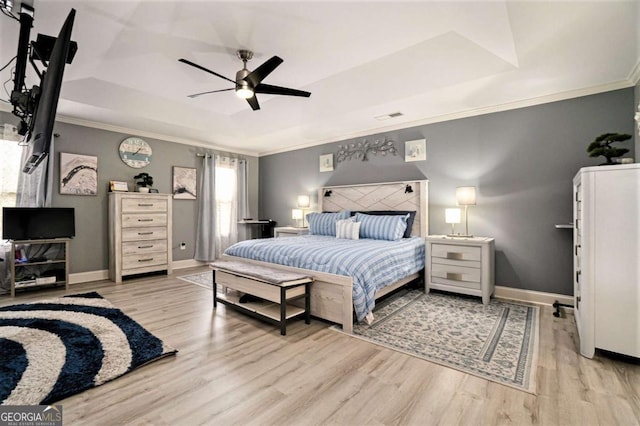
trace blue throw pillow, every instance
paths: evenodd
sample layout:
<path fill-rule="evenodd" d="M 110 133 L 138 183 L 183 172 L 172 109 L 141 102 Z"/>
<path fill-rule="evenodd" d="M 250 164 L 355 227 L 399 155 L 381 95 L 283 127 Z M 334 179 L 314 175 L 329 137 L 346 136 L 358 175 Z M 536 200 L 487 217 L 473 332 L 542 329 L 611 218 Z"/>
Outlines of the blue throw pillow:
<path fill-rule="evenodd" d="M 306 216 L 309 226 L 309 234 L 314 235 L 321 235 L 336 236 L 336 221 L 346 219 L 350 217 L 350 211 L 343 211 L 342 212 L 332 213 L 318 213 L 316 212 L 307 214 Z"/>
<path fill-rule="evenodd" d="M 360 233 L 360 237 L 363 238 L 386 240 L 394 241 L 402 239 L 407 226 L 407 220 L 410 214 L 389 216 L 387 215 L 379 216 L 357 213 L 355 217 L 357 222 L 361 222 Z"/>

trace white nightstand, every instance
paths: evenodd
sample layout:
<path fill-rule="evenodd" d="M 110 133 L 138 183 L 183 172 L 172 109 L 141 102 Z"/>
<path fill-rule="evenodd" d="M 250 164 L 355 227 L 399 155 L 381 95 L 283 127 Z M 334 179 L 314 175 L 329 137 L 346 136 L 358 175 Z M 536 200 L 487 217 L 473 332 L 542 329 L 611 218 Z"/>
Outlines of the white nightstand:
<path fill-rule="evenodd" d="M 278 238 L 279 237 L 293 237 L 303 235 L 308 235 L 309 229 L 305 227 L 304 228 L 300 227 L 274 227 L 274 237 Z"/>
<path fill-rule="evenodd" d="M 461 238 L 433 235 L 426 238 L 426 270 L 427 290 L 435 289 L 482 297 L 483 304 L 488 304 L 494 291 L 495 281 L 495 267 L 494 256 L 495 246 L 493 238 L 477 237 Z"/>

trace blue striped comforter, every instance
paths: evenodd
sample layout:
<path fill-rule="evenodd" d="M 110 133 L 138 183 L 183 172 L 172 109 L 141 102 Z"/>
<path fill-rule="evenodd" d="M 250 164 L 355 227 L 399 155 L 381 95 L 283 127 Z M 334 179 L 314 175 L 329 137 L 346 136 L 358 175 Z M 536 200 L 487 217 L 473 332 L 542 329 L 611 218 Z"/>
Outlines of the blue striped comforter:
<path fill-rule="evenodd" d="M 358 321 L 362 320 L 375 306 L 375 295 L 376 291 L 396 281 L 423 269 L 425 265 L 425 243 L 420 237 L 405 238 L 399 241 L 392 241 L 368 239 L 351 240 L 319 235 L 306 235 L 297 237 L 246 240 L 235 244 L 225 250 L 225 254 L 240 257 L 311 270 L 353 277 L 353 302 Z"/>

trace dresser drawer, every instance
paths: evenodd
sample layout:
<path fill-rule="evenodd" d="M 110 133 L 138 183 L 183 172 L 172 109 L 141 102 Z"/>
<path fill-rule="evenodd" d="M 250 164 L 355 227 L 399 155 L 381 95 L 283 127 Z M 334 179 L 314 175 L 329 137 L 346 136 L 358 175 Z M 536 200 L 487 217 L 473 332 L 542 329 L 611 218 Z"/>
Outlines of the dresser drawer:
<path fill-rule="evenodd" d="M 143 268 L 151 266 L 163 265 L 167 265 L 167 252 L 163 253 L 155 253 L 132 255 L 123 256 L 122 262 L 123 270 L 128 270 L 138 268 Z"/>
<path fill-rule="evenodd" d="M 134 199 L 122 199 L 122 213 L 139 212 L 167 212 L 167 200 L 163 199 L 151 199 L 147 200 L 138 198 Z"/>
<path fill-rule="evenodd" d="M 431 244 L 431 256 L 437 258 L 442 258 L 447 259 L 458 260 L 481 261 L 481 247 L 441 244 L 435 244 Z"/>
<path fill-rule="evenodd" d="M 135 227 L 142 227 L 167 226 L 167 215 L 163 213 L 150 213 L 146 214 L 122 214 L 122 228 Z"/>
<path fill-rule="evenodd" d="M 480 288 L 481 274 L 481 269 L 451 265 L 434 263 L 432 261 L 431 270 L 431 279 L 435 282 L 437 278 L 447 280 L 446 284 L 457 283 L 466 283 L 475 288 Z"/>
<path fill-rule="evenodd" d="M 167 239 L 168 232 L 167 227 L 151 227 L 147 228 L 124 228 L 122 231 L 122 242 L 139 241 L 143 241 L 163 239 Z"/>
<path fill-rule="evenodd" d="M 144 241 L 126 242 L 122 244 L 122 251 L 123 255 L 142 254 L 148 253 L 163 252 L 167 251 L 167 240 L 151 240 L 149 241 Z"/>

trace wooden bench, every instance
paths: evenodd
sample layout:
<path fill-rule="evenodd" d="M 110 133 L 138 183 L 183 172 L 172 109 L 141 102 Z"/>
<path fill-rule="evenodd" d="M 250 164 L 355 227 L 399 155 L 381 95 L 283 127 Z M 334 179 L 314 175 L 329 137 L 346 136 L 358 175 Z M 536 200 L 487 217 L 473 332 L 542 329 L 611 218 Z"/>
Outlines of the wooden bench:
<path fill-rule="evenodd" d="M 279 270 L 242 262 L 230 261 L 217 261 L 210 264 L 213 271 L 213 305 L 215 310 L 218 302 L 232 307 L 251 316 L 279 325 L 281 335 L 286 335 L 286 321 L 304 315 L 306 325 L 310 323 L 310 288 L 313 278 L 304 274 Z M 259 301 L 240 302 L 240 296 L 237 292 L 258 297 Z M 304 297 L 304 308 L 287 303 Z M 225 286 L 224 294 L 218 294 L 217 285 Z M 229 294 L 228 289 L 236 290 Z"/>

